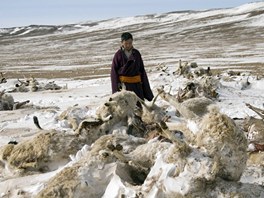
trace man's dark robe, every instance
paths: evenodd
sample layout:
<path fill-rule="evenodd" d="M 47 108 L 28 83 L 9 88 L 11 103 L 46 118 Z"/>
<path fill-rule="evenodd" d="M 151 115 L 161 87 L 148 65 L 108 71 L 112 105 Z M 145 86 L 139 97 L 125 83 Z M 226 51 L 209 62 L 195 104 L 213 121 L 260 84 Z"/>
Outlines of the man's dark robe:
<path fill-rule="evenodd" d="M 111 75 L 112 89 L 112 93 L 114 93 L 120 90 L 120 85 L 121 83 L 119 79 L 119 76 L 126 76 L 130 77 L 138 75 L 142 76 L 141 77 L 141 83 L 124 83 L 126 88 L 126 90 L 135 92 L 137 96 L 144 100 L 144 98 L 145 98 L 150 101 L 153 99 L 153 94 L 150 88 L 149 82 L 145 70 L 143 62 L 141 55 L 139 51 L 133 48 L 132 50 L 132 54 L 131 54 L 128 59 L 123 49 L 119 49 L 115 54 L 112 62 Z"/>

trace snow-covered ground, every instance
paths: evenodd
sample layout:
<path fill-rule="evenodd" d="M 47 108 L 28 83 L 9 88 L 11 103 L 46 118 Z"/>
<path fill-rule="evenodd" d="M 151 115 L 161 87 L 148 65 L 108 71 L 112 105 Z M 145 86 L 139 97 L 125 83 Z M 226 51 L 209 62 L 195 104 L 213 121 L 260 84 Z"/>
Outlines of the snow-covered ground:
<path fill-rule="evenodd" d="M 222 113 L 226 114 L 232 118 L 244 118 L 248 116 L 258 116 L 244 104 L 249 103 L 264 110 L 264 78 L 259 80 L 256 76 L 263 77 L 264 25 L 264 2 L 243 5 L 237 8 L 213 10 L 198 12 L 170 13 L 161 15 L 141 16 L 129 18 L 112 19 L 96 23 L 57 27 L 52 32 L 44 27 L 22 27 L 11 29 L 0 29 L 0 70 L 6 73 L 7 83 L 0 84 L 0 91 L 13 89 L 14 84 L 25 75 L 42 73 L 49 74 L 42 78 L 37 78 L 38 82 L 45 83 L 55 80 L 56 84 L 68 88 L 56 91 L 46 91 L 19 93 L 10 93 L 16 101 L 30 100 L 29 104 L 24 108 L 12 111 L 0 111 L 0 147 L 11 141 L 21 142 L 26 139 L 30 139 L 39 132 L 33 123 L 33 116 L 37 116 L 43 129 L 53 129 L 68 131 L 72 130 L 63 122 L 56 121 L 56 117 L 66 109 L 77 105 L 83 109 L 80 116 L 94 115 L 97 107 L 105 101 L 111 94 L 111 86 L 109 74 L 109 67 L 113 53 L 118 47 L 118 40 L 120 32 L 131 29 L 135 36 L 135 44 L 142 53 L 152 90 L 156 95 L 158 87 L 164 86 L 166 91 L 170 89 L 172 94 L 176 94 L 179 88 L 183 88 L 187 80 L 181 76 L 174 75 L 179 59 L 190 61 L 196 61 L 201 68 L 209 66 L 213 69 L 217 69 L 221 75 L 229 69 L 241 71 L 242 75 L 234 77 L 230 81 L 220 80 L 220 84 L 217 90 L 219 97 L 216 103 Z M 34 197 L 43 187 L 48 180 L 74 162 L 74 160 L 51 172 L 20 177 L 14 177 L 0 178 L 0 197 L 23 197 L 23 193 L 17 194 L 17 192 L 27 192 Z M 115 197 L 119 190 L 123 189 L 125 194 L 134 195 L 132 190 L 124 187 L 119 177 L 115 174 L 106 186 L 104 197 Z M 241 180 L 244 183 L 264 183 L 264 177 L 256 177 L 251 175 L 244 175 Z M 169 123 L 180 122 L 172 105 L 167 108 L 170 118 Z M 109 170 L 101 175 L 101 180 L 108 179 L 108 173 L 115 169 L 115 165 L 109 165 Z M 169 172 L 172 167 L 157 160 L 157 168 L 162 167 Z M 161 62 L 169 67 L 165 73 L 155 68 Z M 242 90 L 242 84 L 248 78 L 250 85 Z M 157 104 L 161 106 L 167 103 L 158 97 Z M 36 30 L 34 28 L 48 33 L 32 35 Z M 85 80 L 77 80 L 83 78 L 89 78 L 89 74 L 95 79 Z M 97 68 L 101 69 L 108 68 L 100 73 Z M 156 168 L 149 173 L 155 175 Z M 83 70 L 87 67 L 94 72 Z M 256 173 L 262 169 L 252 169 Z M 57 73 L 53 79 L 52 72 Z M 178 181 L 179 185 L 185 184 Z M 255 72 L 253 76 L 250 72 Z"/>
<path fill-rule="evenodd" d="M 29 106 L 25 108 L 12 111 L 0 111 L 1 118 L 0 129 L 0 146 L 6 145 L 10 141 L 15 141 L 20 142 L 23 140 L 32 138 L 33 135 L 39 133 L 33 123 L 33 115 L 39 118 L 42 128 L 47 129 L 54 129 L 68 131 L 72 130 L 62 122 L 58 122 L 55 118 L 64 110 L 75 105 L 83 108 L 83 112 L 80 112 L 80 116 L 84 116 L 94 115 L 97 107 L 106 100 L 111 95 L 110 78 L 99 78 L 101 79 L 84 80 L 56 79 L 56 83 L 63 86 L 67 83 L 68 89 L 57 91 L 49 91 L 18 93 L 11 93 L 16 101 L 21 101 L 29 99 L 31 101 Z M 244 103 L 249 103 L 260 108 L 264 108 L 263 102 L 264 94 L 264 79 L 256 80 L 254 76 L 248 77 L 251 84 L 247 89 L 241 90 L 240 79 L 246 79 L 247 75 L 240 76 L 229 82 L 222 81 L 218 90 L 220 102 L 215 102 L 222 112 L 233 118 L 244 118 L 248 115 L 256 117 L 255 113 L 246 107 Z M 15 197 L 14 190 L 19 190 L 32 193 L 32 196 L 38 192 L 49 179 L 68 165 L 59 169 L 48 173 L 39 174 L 17 178 L 2 178 L 0 184 L 0 195 L 5 198 L 10 193 L 11 197 Z M 151 85 L 154 92 L 163 84 L 167 90 L 171 85 L 171 93 L 176 93 L 179 87 L 183 87 L 187 80 L 182 77 L 172 75 L 174 68 L 169 68 L 168 71 L 171 75 L 164 75 L 163 72 L 153 70 L 148 72 Z M 115 180 L 113 178 L 107 187 L 105 197 L 114 197 L 116 184 L 116 191 L 121 185 L 117 175 Z M 180 121 L 175 114 L 175 108 L 171 105 L 168 109 L 168 114 L 172 116 L 168 124 Z M 257 182 L 259 183 L 264 182 L 264 178 L 255 178 L 250 175 L 243 177 L 243 181 L 252 183 Z M 10 88 L 16 80 L 9 79 L 6 84 L 0 84 L 1 90 Z M 162 106 L 165 102 L 159 98 L 156 103 Z M 35 106 L 46 107 L 42 109 L 34 108 L 29 107 L 31 104 Z M 39 79 L 40 82 L 47 82 L 47 79 Z"/>

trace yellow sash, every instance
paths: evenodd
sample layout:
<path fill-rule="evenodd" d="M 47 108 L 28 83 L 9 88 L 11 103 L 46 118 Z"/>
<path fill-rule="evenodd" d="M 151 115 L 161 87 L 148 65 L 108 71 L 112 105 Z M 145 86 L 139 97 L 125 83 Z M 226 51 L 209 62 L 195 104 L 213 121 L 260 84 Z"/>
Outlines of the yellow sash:
<path fill-rule="evenodd" d="M 135 76 L 130 76 L 132 77 L 128 76 L 120 76 L 119 78 L 122 83 L 140 83 L 141 81 L 141 76 L 139 75 Z"/>

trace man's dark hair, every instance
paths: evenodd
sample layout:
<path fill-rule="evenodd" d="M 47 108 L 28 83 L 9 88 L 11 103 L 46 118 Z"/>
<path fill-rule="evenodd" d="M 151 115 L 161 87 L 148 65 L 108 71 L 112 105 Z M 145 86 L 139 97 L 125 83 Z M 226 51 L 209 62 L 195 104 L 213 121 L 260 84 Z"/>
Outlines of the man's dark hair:
<path fill-rule="evenodd" d="M 134 40 L 133 39 L 133 38 L 132 34 L 128 32 L 124 32 L 123 34 L 122 32 L 121 38 L 121 42 L 126 41 L 130 39 Z"/>

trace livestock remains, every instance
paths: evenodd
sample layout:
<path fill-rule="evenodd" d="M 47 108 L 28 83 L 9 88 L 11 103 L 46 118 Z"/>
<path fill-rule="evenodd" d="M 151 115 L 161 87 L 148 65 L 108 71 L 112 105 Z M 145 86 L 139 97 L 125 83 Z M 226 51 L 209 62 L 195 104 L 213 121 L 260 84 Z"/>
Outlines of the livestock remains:
<path fill-rule="evenodd" d="M 5 90 L 0 92 L 0 111 L 7 110 L 13 110 L 21 108 L 21 107 L 30 102 L 31 101 L 27 100 L 22 102 L 15 102 L 13 96 L 9 94 L 7 94 L 6 95 Z"/>
<path fill-rule="evenodd" d="M 247 164 L 247 139 L 243 132 L 230 117 L 220 112 L 212 100 L 204 96 L 200 97 L 188 98 L 182 101 L 169 93 L 165 93 L 164 89 L 159 89 L 157 95 L 150 104 L 145 103 L 132 92 L 123 90 L 112 95 L 96 109 L 95 116 L 78 116 L 83 109 L 77 106 L 69 108 L 55 118 L 55 122 L 65 121 L 72 128 L 68 131 L 58 130 L 49 130 L 41 129 L 33 138 L 13 144 L 9 144 L 0 148 L 0 166 L 2 177 L 7 178 L 11 176 L 36 174 L 57 171 L 53 176 L 45 181 L 35 192 L 34 197 L 42 198 L 53 197 L 171 197 L 260 197 L 264 196 L 263 186 L 239 182 Z M 165 109 L 154 104 L 159 96 L 177 109 L 185 122 L 180 123 L 184 126 L 170 130 L 167 123 L 169 118 L 166 114 Z M 160 139 L 156 137 L 149 140 L 144 137 L 148 131 L 148 124 L 156 125 L 152 130 L 164 138 Z M 32 191 L 25 189 L 16 193 L 21 193 L 26 197 L 32 197 Z M 195 132 L 188 125 L 186 120 L 191 120 L 196 126 Z M 248 106 L 262 115 L 262 110 Z M 34 117 L 36 122 L 38 117 Z M 58 168 L 64 166 L 62 170 Z"/>

